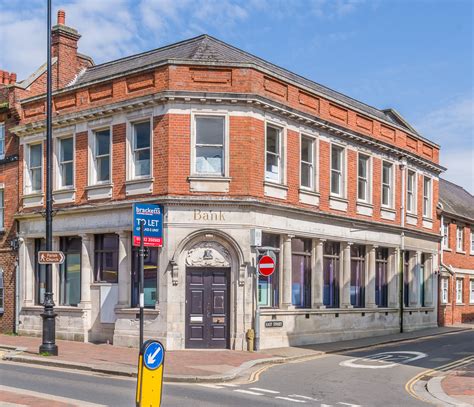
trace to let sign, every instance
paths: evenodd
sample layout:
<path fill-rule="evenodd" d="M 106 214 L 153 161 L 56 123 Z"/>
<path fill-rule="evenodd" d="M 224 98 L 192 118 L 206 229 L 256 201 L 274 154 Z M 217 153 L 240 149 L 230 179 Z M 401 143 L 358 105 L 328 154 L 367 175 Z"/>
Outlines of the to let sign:
<path fill-rule="evenodd" d="M 163 239 L 162 235 L 163 229 L 163 209 L 161 205 L 147 204 L 138 203 L 133 205 L 133 246 L 140 246 L 140 226 L 141 222 L 144 222 L 144 246 L 153 247 L 162 247 L 163 243 Z"/>
<path fill-rule="evenodd" d="M 61 264 L 65 261 L 65 256 L 63 252 L 61 251 L 39 251 L 38 254 L 38 263 L 41 264 Z"/>

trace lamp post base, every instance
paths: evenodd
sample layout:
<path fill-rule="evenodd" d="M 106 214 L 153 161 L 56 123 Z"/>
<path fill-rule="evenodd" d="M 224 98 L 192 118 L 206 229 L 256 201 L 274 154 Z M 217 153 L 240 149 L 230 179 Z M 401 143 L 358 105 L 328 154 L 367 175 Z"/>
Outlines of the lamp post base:
<path fill-rule="evenodd" d="M 43 330 L 42 343 L 39 348 L 39 353 L 46 354 L 52 356 L 58 356 L 58 348 L 55 342 L 55 319 L 57 315 L 54 311 L 54 304 L 52 300 L 52 293 L 45 293 L 45 305 L 44 312 L 40 315 L 43 319 Z"/>

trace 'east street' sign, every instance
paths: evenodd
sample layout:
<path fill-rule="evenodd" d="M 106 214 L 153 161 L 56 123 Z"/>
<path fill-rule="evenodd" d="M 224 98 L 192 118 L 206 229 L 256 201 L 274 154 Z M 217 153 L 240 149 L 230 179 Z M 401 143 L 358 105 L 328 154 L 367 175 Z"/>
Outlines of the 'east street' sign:
<path fill-rule="evenodd" d="M 140 223 L 144 220 L 144 246 L 153 247 L 162 247 L 163 243 L 162 230 L 163 232 L 163 209 L 161 205 L 139 203 L 133 204 L 133 246 L 140 246 Z"/>
<path fill-rule="evenodd" d="M 41 264 L 61 264 L 65 261 L 65 256 L 63 252 L 61 251 L 39 251 L 38 254 L 38 263 Z"/>

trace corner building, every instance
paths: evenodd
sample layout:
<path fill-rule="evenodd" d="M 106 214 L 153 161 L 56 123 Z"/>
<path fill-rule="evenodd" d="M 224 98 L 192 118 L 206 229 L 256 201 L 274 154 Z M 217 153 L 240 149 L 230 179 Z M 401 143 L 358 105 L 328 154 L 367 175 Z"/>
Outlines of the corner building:
<path fill-rule="evenodd" d="M 246 349 L 246 330 L 253 328 L 256 300 L 260 303 L 261 348 L 306 344 L 399 332 L 401 318 L 406 331 L 437 325 L 437 249 L 440 236 L 435 210 L 438 198 L 439 147 L 416 132 L 395 110 L 378 110 L 205 35 L 140 54 L 99 65 L 77 51 L 78 33 L 61 22 L 53 29 L 58 48 L 58 85 L 54 98 L 55 247 L 66 253 L 66 264 L 53 270 L 58 337 L 84 341 L 110 341 L 121 346 L 138 345 L 138 258 L 131 242 L 133 202 L 159 203 L 164 206 L 164 248 L 151 250 L 145 262 L 145 336 L 162 338 L 167 349 L 200 348 Z M 21 333 L 41 334 L 42 269 L 36 263 L 36 253 L 43 245 L 44 221 L 40 214 L 44 204 L 44 93 L 29 95 L 26 90 L 19 104 L 22 121 L 12 130 L 20 140 L 20 164 L 21 201 L 16 217 L 23 242 L 20 248 L 21 292 Z M 260 253 L 270 250 L 276 255 L 276 271 L 270 278 L 258 278 L 258 296 L 255 295 L 255 271 Z M 265 321 L 283 321 L 281 327 L 266 327 Z M 60 64 L 63 57 L 74 61 Z"/>

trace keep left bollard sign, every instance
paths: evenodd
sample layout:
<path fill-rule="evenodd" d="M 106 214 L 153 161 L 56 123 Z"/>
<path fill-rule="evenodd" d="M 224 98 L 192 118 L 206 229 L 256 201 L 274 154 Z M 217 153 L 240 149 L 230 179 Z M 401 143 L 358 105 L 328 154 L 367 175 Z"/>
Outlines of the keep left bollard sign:
<path fill-rule="evenodd" d="M 138 365 L 138 371 L 136 395 L 136 407 L 159 407 L 161 403 L 164 361 L 165 351 L 163 345 L 157 340 L 147 340 L 143 345 L 140 351 Z"/>

